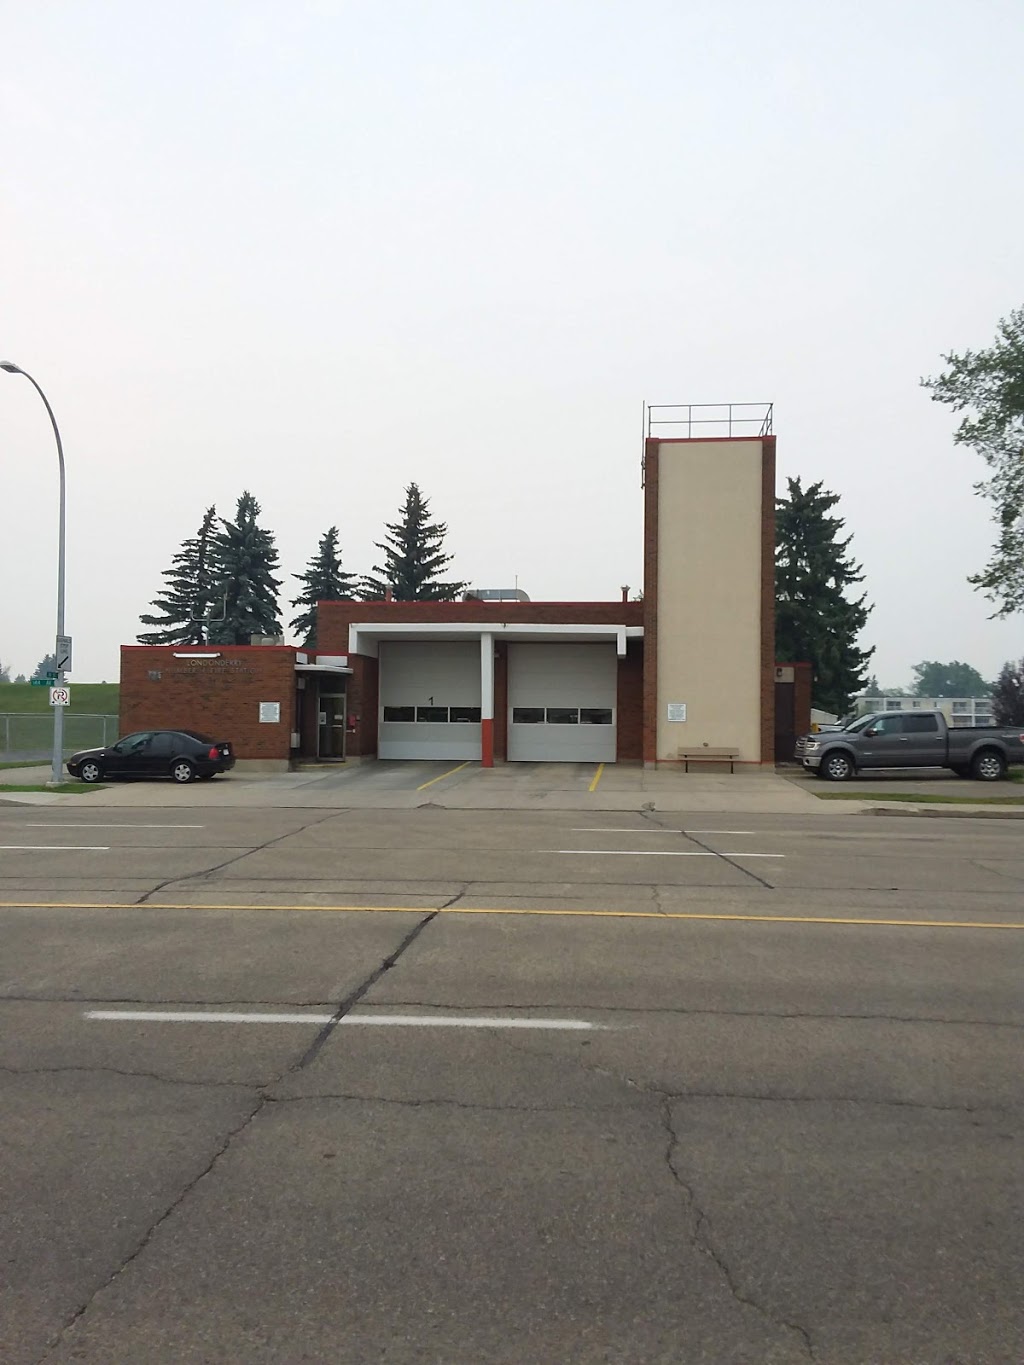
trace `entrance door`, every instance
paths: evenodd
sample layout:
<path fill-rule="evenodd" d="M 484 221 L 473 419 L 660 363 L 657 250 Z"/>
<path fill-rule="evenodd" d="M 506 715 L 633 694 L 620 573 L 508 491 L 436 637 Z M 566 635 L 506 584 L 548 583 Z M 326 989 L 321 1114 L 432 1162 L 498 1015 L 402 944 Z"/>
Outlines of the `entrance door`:
<path fill-rule="evenodd" d="M 345 757 L 346 702 L 345 695 L 320 695 L 319 703 L 318 758 L 339 760 Z"/>

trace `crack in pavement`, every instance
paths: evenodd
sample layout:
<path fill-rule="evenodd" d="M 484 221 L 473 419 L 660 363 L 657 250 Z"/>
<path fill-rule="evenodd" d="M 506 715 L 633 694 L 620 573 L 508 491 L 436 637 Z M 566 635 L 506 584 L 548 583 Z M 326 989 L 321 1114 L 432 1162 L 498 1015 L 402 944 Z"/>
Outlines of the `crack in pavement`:
<path fill-rule="evenodd" d="M 674 1100 L 686 1099 L 691 1096 L 679 1096 L 657 1087 L 585 1062 L 581 1057 L 565 1059 L 576 1062 L 582 1069 L 597 1073 L 641 1091 L 658 1101 L 662 1124 L 668 1137 L 664 1160 L 672 1180 L 686 1195 L 690 1213 L 694 1220 L 690 1243 L 708 1257 L 716 1267 L 736 1302 L 749 1308 L 774 1326 L 784 1328 L 798 1337 L 809 1360 L 816 1360 L 813 1342 L 806 1328 L 774 1313 L 760 1302 L 742 1291 L 727 1261 L 711 1240 L 710 1221 L 704 1209 L 697 1201 L 694 1189 L 684 1179 L 675 1161 L 678 1139 L 672 1120 L 671 1105 Z M 522 1046 L 503 1037 L 500 1040 L 515 1051 L 553 1057 L 560 1055 Z"/>
<path fill-rule="evenodd" d="M 710 1221 L 705 1211 L 698 1202 L 692 1186 L 687 1183 L 674 1160 L 678 1139 L 672 1122 L 671 1103 L 696 1097 L 689 1094 L 678 1095 L 648 1082 L 642 1082 L 587 1062 L 579 1057 L 567 1057 L 540 1049 L 521 1046 L 502 1036 L 501 1041 L 513 1051 L 574 1062 L 584 1070 L 630 1086 L 658 1102 L 662 1125 L 668 1136 L 664 1160 L 673 1182 L 685 1193 L 694 1222 L 690 1240 L 692 1245 L 708 1257 L 717 1268 L 735 1301 L 755 1312 L 767 1322 L 787 1330 L 798 1337 L 809 1360 L 816 1360 L 813 1344 L 807 1329 L 774 1313 L 756 1299 L 742 1291 L 727 1261 L 711 1240 Z"/>
<path fill-rule="evenodd" d="M 189 1079 L 177 1078 L 146 1070 L 133 1070 L 103 1065 L 81 1066 L 67 1065 L 55 1066 L 15 1067 L 0 1064 L 0 1073 L 16 1076 L 56 1075 L 65 1073 L 78 1074 L 110 1074 L 132 1079 L 149 1079 L 163 1084 L 187 1087 L 212 1088 L 235 1088 L 251 1091 L 271 1082 L 251 1081 L 232 1081 L 210 1078 Z"/>
<path fill-rule="evenodd" d="M 1024 874 L 1006 871 L 1000 867 L 990 866 L 998 859 L 994 858 L 987 861 L 975 858 L 970 860 L 971 865 L 983 872 L 991 872 L 998 876 L 1019 884 L 1024 883 Z"/>
<path fill-rule="evenodd" d="M 445 1107 L 469 1111 L 527 1113 L 566 1113 L 615 1112 L 615 1106 L 589 1105 L 529 1105 L 474 1102 L 445 1098 L 406 1099 L 379 1095 L 365 1095 L 348 1092 L 316 1092 L 292 1096 L 268 1096 L 268 1104 L 297 1104 L 323 1100 L 334 1100 L 412 1108 Z"/>
<path fill-rule="evenodd" d="M 50 1340 L 43 1355 L 38 1358 L 37 1365 L 47 1360 L 84 1316 L 98 1296 L 118 1279 L 149 1245 L 157 1231 L 213 1171 L 236 1139 L 249 1128 L 271 1101 L 268 1092 L 270 1087 L 281 1082 L 286 1075 L 299 1073 L 314 1060 L 340 1021 L 386 972 L 390 970 L 429 924 L 435 919 L 439 911 L 433 910 L 425 915 L 415 927 L 363 982 L 343 999 L 331 1020 L 321 1028 L 311 1044 L 298 1059 L 266 1083 L 256 1088 L 251 1105 L 243 1119 L 226 1133 L 205 1165 L 188 1181 L 180 1192 L 149 1226 L 137 1244 L 104 1281 L 96 1286 L 65 1321 L 58 1332 Z"/>
<path fill-rule="evenodd" d="M 140 905 L 146 904 L 149 898 L 171 886 L 183 886 L 192 881 L 200 880 L 233 864 L 251 855 L 268 849 L 306 830 L 315 828 L 329 821 L 336 813 L 331 812 L 317 820 L 312 820 L 302 826 L 300 830 L 290 830 L 270 838 L 259 844 L 248 846 L 241 852 L 210 867 L 197 872 L 165 879 L 142 896 L 135 904 Z"/>
<path fill-rule="evenodd" d="M 693 833 L 667 825 L 663 819 L 657 819 L 655 809 L 644 806 L 639 813 L 642 819 L 667 833 L 678 834 L 681 838 L 694 843 L 697 847 L 721 860 L 765 889 L 773 892 L 777 890 L 776 886 L 735 860 L 734 856 L 729 855 L 712 848 Z"/>
<path fill-rule="evenodd" d="M 43 1355 L 38 1358 L 37 1365 L 42 1365 L 86 1313 L 98 1294 L 113 1284 L 145 1249 L 150 1243 L 158 1230 L 173 1214 L 211 1171 L 227 1150 L 236 1136 L 245 1130 L 264 1106 L 265 1098 L 259 1094 L 246 1116 L 226 1133 L 203 1168 L 187 1183 L 175 1198 L 149 1226 L 136 1246 L 121 1262 L 102 1284 L 95 1288 L 64 1323 L 59 1331 L 49 1342 Z"/>
<path fill-rule="evenodd" d="M 426 914 L 401 941 L 396 949 L 357 987 L 342 1000 L 331 1019 L 324 1025 L 300 1059 L 289 1071 L 301 1071 L 314 1060 L 344 1017 L 398 960 L 440 912 L 443 906 Z"/>
<path fill-rule="evenodd" d="M 753 1310 L 768 1322 L 777 1327 L 782 1327 L 798 1336 L 809 1360 L 814 1361 L 816 1357 L 812 1340 L 806 1328 L 773 1312 L 752 1296 L 742 1290 L 731 1267 L 713 1241 L 710 1221 L 705 1209 L 698 1202 L 694 1188 L 684 1178 L 675 1159 L 680 1142 L 672 1120 L 671 1097 L 664 1095 L 661 1107 L 662 1122 L 667 1134 L 665 1161 L 670 1176 L 686 1197 L 690 1213 L 694 1220 L 691 1244 L 705 1254 L 716 1267 L 736 1302 Z"/>
<path fill-rule="evenodd" d="M 1018 1105 L 999 1105 L 937 1104 L 907 1099 L 841 1095 L 829 1096 L 700 1090 L 671 1090 L 652 1081 L 638 1079 L 586 1060 L 582 1057 L 530 1046 L 495 1029 L 491 1035 L 510 1050 L 551 1061 L 569 1062 L 588 1072 L 631 1087 L 649 1096 L 681 1102 L 703 1100 L 782 1104 L 856 1105 L 886 1108 L 899 1108 L 940 1113 L 1004 1115 L 1017 1113 Z"/>

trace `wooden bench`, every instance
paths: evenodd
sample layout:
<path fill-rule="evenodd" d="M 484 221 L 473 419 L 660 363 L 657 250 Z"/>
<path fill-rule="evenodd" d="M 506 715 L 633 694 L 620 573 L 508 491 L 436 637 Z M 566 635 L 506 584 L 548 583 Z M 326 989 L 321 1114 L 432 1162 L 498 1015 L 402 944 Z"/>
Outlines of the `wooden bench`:
<path fill-rule="evenodd" d="M 694 749 L 680 748 L 677 752 L 677 758 L 684 762 L 684 771 L 688 773 L 690 762 L 698 763 L 702 762 L 729 763 L 730 773 L 734 773 L 734 764 L 739 754 L 739 749 L 730 748 L 702 746 Z"/>

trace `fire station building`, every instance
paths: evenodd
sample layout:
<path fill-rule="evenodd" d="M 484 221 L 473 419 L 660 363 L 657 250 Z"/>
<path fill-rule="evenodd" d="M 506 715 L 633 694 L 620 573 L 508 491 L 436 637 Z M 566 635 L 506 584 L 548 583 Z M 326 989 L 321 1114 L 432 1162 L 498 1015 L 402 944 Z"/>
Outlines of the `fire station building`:
<path fill-rule="evenodd" d="M 186 727 L 233 741 L 240 763 L 285 768 L 297 761 L 444 759 L 481 762 L 603 762 L 772 764 L 775 756 L 777 688 L 784 734 L 807 727 L 792 712 L 810 708 L 807 672 L 774 661 L 774 542 L 775 444 L 769 407 L 755 434 L 731 434 L 721 436 L 657 435 L 659 409 L 651 409 L 644 449 L 644 580 L 642 601 L 534 602 L 521 593 L 479 592 L 459 602 L 333 601 L 319 603 L 317 652 L 274 642 L 209 647 L 123 646 L 121 666 L 121 731 Z"/>

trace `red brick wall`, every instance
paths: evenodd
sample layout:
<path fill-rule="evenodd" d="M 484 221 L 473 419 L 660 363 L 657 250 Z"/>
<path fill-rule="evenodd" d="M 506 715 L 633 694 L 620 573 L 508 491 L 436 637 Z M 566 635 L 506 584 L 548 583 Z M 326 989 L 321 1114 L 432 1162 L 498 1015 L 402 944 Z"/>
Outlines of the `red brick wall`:
<path fill-rule="evenodd" d="M 617 705 L 617 761 L 639 760 L 643 758 L 644 678 L 644 663 L 645 653 L 643 641 L 629 641 L 627 645 L 627 656 L 618 660 Z"/>
<path fill-rule="evenodd" d="M 346 684 L 347 726 L 346 757 L 362 757 L 375 755 L 377 751 L 378 697 L 378 662 L 376 658 L 352 654 L 349 658 L 349 665 L 353 671 Z M 322 652 L 345 653 L 345 650 L 323 650 Z"/>
<path fill-rule="evenodd" d="M 205 651 L 191 649 L 178 651 L 168 646 L 121 646 L 120 734 L 143 729 L 190 729 L 232 742 L 238 759 L 288 760 L 295 708 L 295 651 L 292 647 L 258 646 L 221 646 Z M 276 701 L 282 704 L 279 723 L 259 723 L 259 702 Z M 206 659 L 176 658 L 176 653 L 206 653 Z"/>
<path fill-rule="evenodd" d="M 775 490 L 776 466 L 776 436 L 764 436 L 762 440 L 761 612 L 761 645 L 760 656 L 761 678 L 761 762 L 768 764 L 774 763 L 775 693 L 774 677 L 775 663 Z"/>
<path fill-rule="evenodd" d="M 657 702 L 658 688 L 657 665 L 658 629 L 658 557 L 659 515 L 658 500 L 659 444 L 658 439 L 648 437 L 645 442 L 644 461 L 644 601 L 640 604 L 643 615 L 646 666 L 643 683 L 643 717 L 642 756 L 645 762 L 655 764 L 657 755 Z"/>

